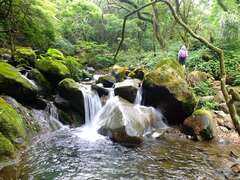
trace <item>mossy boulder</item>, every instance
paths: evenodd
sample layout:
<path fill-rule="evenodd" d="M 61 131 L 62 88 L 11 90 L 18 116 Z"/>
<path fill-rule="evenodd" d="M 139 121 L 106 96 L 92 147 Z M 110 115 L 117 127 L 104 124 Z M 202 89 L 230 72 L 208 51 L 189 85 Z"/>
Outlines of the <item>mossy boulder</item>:
<path fill-rule="evenodd" d="M 16 60 L 21 64 L 24 64 L 33 66 L 35 61 L 37 57 L 35 51 L 30 47 L 17 47 L 16 49 L 15 56 Z"/>
<path fill-rule="evenodd" d="M 193 111 L 196 104 L 196 100 L 194 94 L 185 79 L 185 73 L 183 67 L 175 60 L 163 60 L 157 65 L 156 69 L 146 74 L 144 78 L 143 85 L 143 97 L 145 101 L 145 105 L 152 106 L 161 109 L 167 119 L 169 124 L 172 125 L 181 124 L 188 116 L 192 114 Z"/>
<path fill-rule="evenodd" d="M 112 75 L 105 75 L 100 77 L 99 78 L 96 83 L 100 83 L 103 84 L 104 87 L 109 88 L 113 87 L 113 86 L 116 82 L 115 76 L 114 78 Z"/>
<path fill-rule="evenodd" d="M 18 72 L 18 70 L 9 64 L 2 62 L 0 62 L 0 93 L 9 95 L 21 101 L 29 101 L 34 100 L 37 94 L 37 88 L 28 80 L 21 75 L 22 74 Z"/>
<path fill-rule="evenodd" d="M 58 88 L 58 89 L 60 96 L 68 100 L 70 103 L 71 108 L 72 108 L 82 114 L 84 114 L 84 103 L 83 96 L 82 92 L 79 87 L 81 86 L 71 78 L 66 78 L 59 83 Z"/>
<path fill-rule="evenodd" d="M 15 143 L 16 145 L 17 139 L 27 140 L 25 139 L 27 138 L 24 124 L 22 118 L 12 106 L 7 103 L 4 99 L 0 98 L 0 132 L 8 139 L 14 144 Z"/>
<path fill-rule="evenodd" d="M 47 55 L 55 59 L 62 60 L 64 60 L 64 56 L 62 52 L 58 50 L 53 48 L 49 48 L 47 52 Z"/>
<path fill-rule="evenodd" d="M 68 68 L 60 61 L 53 60 L 52 58 L 42 57 L 42 58 L 36 61 L 35 65 L 38 70 L 43 73 L 48 80 L 55 85 L 59 82 L 65 78 L 69 77 L 70 76 L 70 72 Z"/>
<path fill-rule="evenodd" d="M 203 109 L 199 109 L 195 111 L 194 112 L 194 113 L 184 121 L 184 126 L 190 130 L 191 131 L 188 131 L 193 133 L 190 135 L 194 135 L 197 140 L 210 140 L 214 138 L 215 134 L 215 127 L 213 117 L 211 112 L 207 110 Z"/>
<path fill-rule="evenodd" d="M 129 72 L 129 71 L 128 67 L 123 67 L 116 65 L 114 65 L 112 69 L 112 73 L 111 71 L 112 76 L 114 76 L 116 78 L 117 82 L 120 82 L 124 80 L 124 78 L 125 80 L 127 76 Z"/>
<path fill-rule="evenodd" d="M 35 81 L 39 88 L 39 93 L 42 94 L 46 94 L 51 93 L 51 86 L 50 82 L 46 79 L 42 73 L 36 69 L 31 69 L 33 70 L 30 70 L 28 74 L 28 78 Z"/>
<path fill-rule="evenodd" d="M 8 157 L 14 157 L 15 153 L 15 148 L 14 146 L 9 139 L 7 139 L 0 131 L 0 160 L 3 160 L 3 158 Z"/>

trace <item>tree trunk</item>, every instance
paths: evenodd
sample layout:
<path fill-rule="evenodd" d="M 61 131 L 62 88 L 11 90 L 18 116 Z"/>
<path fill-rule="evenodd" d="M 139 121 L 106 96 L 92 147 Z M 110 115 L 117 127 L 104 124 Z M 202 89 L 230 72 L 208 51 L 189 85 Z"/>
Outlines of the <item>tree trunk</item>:
<path fill-rule="evenodd" d="M 161 33 L 159 23 L 158 8 L 157 10 L 156 4 L 154 4 L 152 5 L 153 11 L 153 30 L 156 38 L 161 48 L 163 49 L 167 46 L 166 45 L 165 41 Z"/>

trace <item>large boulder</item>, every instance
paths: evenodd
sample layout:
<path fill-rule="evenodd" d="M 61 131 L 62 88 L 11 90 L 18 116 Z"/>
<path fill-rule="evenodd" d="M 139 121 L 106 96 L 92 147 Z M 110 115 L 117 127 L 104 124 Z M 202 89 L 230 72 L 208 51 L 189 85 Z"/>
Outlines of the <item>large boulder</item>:
<path fill-rule="evenodd" d="M 37 88 L 32 82 L 27 79 L 22 75 L 18 71 L 18 70 L 9 64 L 2 62 L 0 62 L 0 93 L 6 94 L 16 98 L 17 99 L 25 102 L 33 100 L 36 97 L 37 93 Z"/>
<path fill-rule="evenodd" d="M 14 154 L 14 150 L 15 151 L 13 147 L 19 147 L 19 148 L 26 143 L 27 137 L 24 124 L 22 118 L 4 99 L 0 98 L 0 157 L 5 155 L 7 156 L 11 156 Z"/>
<path fill-rule="evenodd" d="M 204 109 L 199 109 L 195 111 L 194 112 L 194 113 L 184 121 L 184 126 L 188 128 L 189 132 L 191 132 L 197 139 L 198 140 L 210 140 L 214 138 L 216 132 L 215 127 L 215 125 L 212 114 L 211 112 Z"/>
<path fill-rule="evenodd" d="M 80 89 L 80 85 L 72 79 L 68 78 L 66 78 L 59 83 L 58 88 L 58 89 L 60 96 L 66 99 L 70 102 L 70 106 L 75 110 L 81 113 L 82 114 L 84 114 L 84 99 L 82 91 Z"/>
<path fill-rule="evenodd" d="M 129 73 L 128 76 L 134 79 L 137 78 L 135 79 L 143 80 L 144 78 L 145 73 L 146 75 L 146 70 L 144 68 L 140 67 L 136 68 Z"/>
<path fill-rule="evenodd" d="M 196 104 L 196 100 L 194 95 L 191 89 L 185 79 L 185 73 L 183 68 L 177 61 L 173 60 L 162 60 L 158 65 L 156 69 L 146 74 L 143 83 L 143 94 L 144 104 L 148 106 L 153 106 L 161 109 L 168 121 L 169 125 L 174 125 L 182 123 L 188 116 L 192 114 L 193 111 Z"/>
<path fill-rule="evenodd" d="M 95 128 L 97 126 L 98 131 L 102 134 L 110 137 L 113 141 L 126 144 L 138 144 L 142 142 L 144 133 L 153 127 L 158 128 L 164 128 L 166 127 L 162 120 L 162 116 L 158 114 L 153 108 L 136 105 L 134 105 L 123 99 L 117 96 L 116 95 L 113 99 L 109 100 L 102 110 L 98 113 L 93 122 Z"/>
<path fill-rule="evenodd" d="M 18 62 L 18 63 L 23 64 L 34 66 L 34 63 L 37 57 L 34 50 L 30 47 L 18 47 L 16 48 L 15 57 Z"/>
<path fill-rule="evenodd" d="M 141 84 L 141 81 L 137 79 L 128 79 L 126 80 L 125 80 L 121 82 L 115 84 L 115 88 L 114 91 L 115 95 L 117 95 L 127 100 L 132 103 L 134 103 L 135 97 L 136 99 L 137 92 Z"/>
<path fill-rule="evenodd" d="M 35 65 L 38 70 L 44 74 L 47 79 L 55 85 L 59 84 L 57 83 L 66 78 L 70 76 L 70 72 L 68 68 L 60 61 L 54 60 L 50 58 L 44 57 L 41 58 L 43 59 L 38 59 L 40 60 L 36 61 Z"/>

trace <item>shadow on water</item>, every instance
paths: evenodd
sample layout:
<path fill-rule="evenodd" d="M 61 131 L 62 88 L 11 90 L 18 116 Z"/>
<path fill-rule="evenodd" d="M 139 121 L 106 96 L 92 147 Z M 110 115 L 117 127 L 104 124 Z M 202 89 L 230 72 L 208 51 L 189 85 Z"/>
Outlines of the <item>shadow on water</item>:
<path fill-rule="evenodd" d="M 202 143 L 198 143 L 185 140 L 176 140 L 164 138 L 157 140 L 147 139 L 141 146 L 134 148 L 128 148 L 112 142 L 109 140 L 100 136 L 96 137 L 95 141 L 86 140 L 82 138 L 81 129 L 72 129 L 64 128 L 41 138 L 26 151 L 22 156 L 22 160 L 18 166 L 12 166 L 5 168 L 0 171 L 0 179 L 45 179 L 119 179 L 207 179 L 225 179 L 224 175 L 229 171 L 227 164 L 231 147 L 223 145 L 211 145 Z M 240 151 L 240 147 L 234 147 L 236 151 Z"/>

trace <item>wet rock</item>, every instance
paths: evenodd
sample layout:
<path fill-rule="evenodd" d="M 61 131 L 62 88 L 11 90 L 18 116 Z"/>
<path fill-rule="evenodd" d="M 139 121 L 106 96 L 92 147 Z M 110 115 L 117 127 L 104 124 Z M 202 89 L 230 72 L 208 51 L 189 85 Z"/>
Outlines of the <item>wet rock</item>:
<path fill-rule="evenodd" d="M 36 98 L 37 92 L 37 88 L 31 82 L 18 72 L 18 70 L 9 64 L 2 62 L 0 62 L 0 93 L 12 96 L 13 97 L 14 97 L 22 102 L 27 102 L 31 101 Z"/>
<path fill-rule="evenodd" d="M 143 83 L 143 94 L 144 104 L 148 106 L 152 106 L 161 109 L 167 119 L 169 124 L 172 125 L 181 124 L 188 116 L 192 114 L 193 111 L 196 104 L 196 99 L 191 89 L 185 79 L 185 75 L 183 67 L 175 60 L 162 60 L 156 69 L 146 74 Z"/>
<path fill-rule="evenodd" d="M 82 114 L 84 114 L 84 99 L 82 92 L 79 87 L 79 84 L 72 79 L 68 78 L 65 79 L 59 83 L 58 87 L 59 95 L 64 98 L 70 102 L 70 106 L 75 110 L 81 113 Z"/>
<path fill-rule="evenodd" d="M 127 100 L 132 103 L 133 103 L 136 97 L 139 86 L 140 88 L 141 83 L 142 82 L 137 79 L 128 79 L 121 82 L 115 84 L 115 88 L 114 91 L 115 95 L 117 95 Z"/>
<path fill-rule="evenodd" d="M 109 88 L 113 87 L 113 86 L 116 82 L 116 81 L 115 77 L 114 77 L 110 75 L 106 75 L 99 77 L 96 83 L 100 83 L 103 84 L 104 87 Z"/>
<path fill-rule="evenodd" d="M 123 99 L 119 97 L 115 97 L 115 98 L 108 102 L 98 115 L 94 122 L 94 126 L 99 127 L 99 132 L 104 135 L 109 136 L 112 140 L 116 142 L 123 143 L 137 144 L 142 142 L 143 134 L 149 129 L 153 127 L 160 128 L 164 128 L 166 127 L 162 120 L 162 116 L 158 117 L 157 118 L 153 108 L 136 105 L 134 105 Z"/>
<path fill-rule="evenodd" d="M 54 99 L 54 102 L 57 107 L 61 109 L 70 109 L 71 105 L 70 106 L 70 101 L 67 100 L 63 98 L 58 94 L 57 94 Z"/>
<path fill-rule="evenodd" d="M 96 90 L 99 96 L 100 97 L 104 96 L 108 96 L 109 92 L 108 90 L 101 86 L 101 84 L 93 84 L 92 87 L 92 89 Z"/>
<path fill-rule="evenodd" d="M 12 145 L 16 145 L 15 141 L 19 138 L 23 139 L 24 142 L 26 142 L 26 137 L 27 137 L 23 120 L 22 118 L 12 106 L 7 103 L 4 99 L 0 98 L 0 134 L 2 135 L 2 140 L 8 144 L 8 148 L 9 147 L 11 146 L 9 142 L 13 143 L 12 144 Z M 5 138 L 3 138 L 4 135 Z"/>
<path fill-rule="evenodd" d="M 44 75 L 53 85 L 57 85 L 58 83 L 59 82 L 65 78 L 69 77 L 70 76 L 70 72 L 68 68 L 60 61 L 57 61 L 47 57 L 42 57 L 42 59 L 39 59 L 35 64 L 36 68 L 42 73 L 44 74 Z"/>
<path fill-rule="evenodd" d="M 214 138 L 215 136 L 215 127 L 212 116 L 211 112 L 208 111 L 203 109 L 199 109 L 199 110 L 194 111 L 194 113 L 184 121 L 183 125 L 191 130 L 194 136 L 199 140 L 209 140 Z"/>

